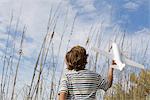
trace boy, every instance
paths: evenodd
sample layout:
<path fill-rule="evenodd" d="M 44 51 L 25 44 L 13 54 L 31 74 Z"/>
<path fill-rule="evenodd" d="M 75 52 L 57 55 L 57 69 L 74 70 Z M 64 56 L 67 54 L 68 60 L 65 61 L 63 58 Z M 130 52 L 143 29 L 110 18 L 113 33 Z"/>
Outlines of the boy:
<path fill-rule="evenodd" d="M 86 69 L 85 68 L 85 67 L 87 63 L 87 59 L 88 55 L 87 56 L 86 51 L 83 47 L 79 46 L 75 46 L 68 52 L 67 53 L 65 58 L 67 66 L 68 71 L 63 77 L 61 81 L 61 84 L 59 94 L 59 100 L 95 100 L 96 98 L 96 93 L 98 89 L 102 89 L 105 91 L 106 91 L 111 87 L 113 79 L 113 69 L 114 68 L 110 67 L 108 73 L 108 77 L 105 79 L 98 74 L 94 72 L 90 71 Z M 116 63 L 113 61 L 112 65 L 114 65 Z"/>

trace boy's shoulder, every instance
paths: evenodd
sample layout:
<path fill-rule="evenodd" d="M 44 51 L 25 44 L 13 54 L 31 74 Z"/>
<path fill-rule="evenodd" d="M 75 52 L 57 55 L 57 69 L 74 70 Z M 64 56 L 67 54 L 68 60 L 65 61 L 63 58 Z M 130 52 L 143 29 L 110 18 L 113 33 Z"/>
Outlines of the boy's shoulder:
<path fill-rule="evenodd" d="M 66 70 L 65 74 L 67 75 L 70 74 L 81 74 L 79 73 L 84 74 L 90 74 L 98 76 L 101 75 L 93 71 L 86 69 L 83 70 L 78 71 L 72 70 Z"/>

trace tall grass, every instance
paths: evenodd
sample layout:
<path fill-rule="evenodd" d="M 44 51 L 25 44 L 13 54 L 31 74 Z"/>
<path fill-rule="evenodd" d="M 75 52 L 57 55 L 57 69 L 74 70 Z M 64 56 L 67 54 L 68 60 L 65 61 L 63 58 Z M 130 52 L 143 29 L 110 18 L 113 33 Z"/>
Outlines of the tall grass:
<path fill-rule="evenodd" d="M 23 49 L 23 44 L 25 36 L 26 28 L 25 26 L 24 26 L 21 39 L 19 52 L 19 56 L 16 68 L 15 75 L 13 82 L 12 94 L 11 99 L 12 100 L 13 100 L 14 96 L 15 90 L 17 79 L 19 67 L 22 56 L 23 52 L 22 47 Z"/>

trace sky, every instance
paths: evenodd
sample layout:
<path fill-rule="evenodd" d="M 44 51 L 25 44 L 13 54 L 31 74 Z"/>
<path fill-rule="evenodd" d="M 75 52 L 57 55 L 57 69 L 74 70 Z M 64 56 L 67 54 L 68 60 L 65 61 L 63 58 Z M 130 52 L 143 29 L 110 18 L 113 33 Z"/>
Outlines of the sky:
<path fill-rule="evenodd" d="M 0 52 L 1 60 L 3 56 L 6 49 L 8 34 L 9 32 L 10 37 L 10 41 L 8 41 L 8 48 L 13 46 L 13 39 L 16 35 L 15 44 L 16 42 L 16 54 L 15 59 L 17 60 L 18 56 L 17 53 L 19 49 L 21 36 L 22 31 L 24 26 L 26 27 L 25 38 L 23 45 L 23 57 L 21 62 L 18 80 L 24 84 L 29 82 L 31 75 L 33 71 L 33 67 L 36 61 L 42 42 L 47 31 L 47 26 L 50 12 L 52 11 L 52 16 L 59 7 L 57 14 L 58 18 L 53 42 L 55 51 L 54 53 L 57 54 L 58 44 L 62 35 L 63 29 L 65 29 L 64 36 L 59 59 L 57 59 L 60 64 L 62 64 L 64 60 L 65 51 L 67 46 L 67 41 L 69 40 L 72 26 L 74 18 L 76 17 L 74 27 L 71 38 L 72 38 L 69 47 L 70 48 L 75 45 L 84 45 L 87 38 L 93 34 L 89 34 L 90 28 L 93 26 L 98 28 L 101 33 L 102 31 L 105 40 L 111 40 L 116 32 L 121 33 L 126 32 L 126 36 L 129 40 L 131 36 L 134 41 L 136 49 L 142 45 L 144 47 L 150 38 L 150 4 L 149 0 L 0 0 Z M 19 30 L 15 31 L 16 26 L 19 19 L 18 29 Z M 10 24 L 11 16 L 13 16 L 13 19 L 11 25 Z M 61 67 L 57 72 L 57 73 L 61 73 L 60 72 Z M 149 50 L 147 55 L 150 55 L 150 50 Z M 26 80 L 23 80 L 25 74 Z M 0 65 L 0 69 L 2 69 L 2 65 Z M 49 31 L 52 32 L 52 30 Z M 138 44 L 141 43 L 141 45 Z"/>

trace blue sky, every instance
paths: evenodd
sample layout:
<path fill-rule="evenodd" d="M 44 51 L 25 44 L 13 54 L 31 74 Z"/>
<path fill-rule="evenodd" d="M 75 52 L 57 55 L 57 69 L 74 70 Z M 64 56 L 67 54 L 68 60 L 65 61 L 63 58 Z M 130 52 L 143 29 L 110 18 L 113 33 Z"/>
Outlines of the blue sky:
<path fill-rule="evenodd" d="M 103 33 L 104 42 L 101 48 L 105 49 L 106 45 L 109 41 L 113 39 L 113 38 L 116 33 L 121 33 L 118 35 L 118 39 L 125 30 L 127 35 L 126 39 L 130 41 L 132 37 L 133 43 L 134 44 L 133 48 L 137 49 L 135 55 L 144 48 L 145 48 L 146 44 L 150 37 L 150 4 L 149 0 L 63 0 L 56 15 L 59 15 L 54 37 L 53 43 L 57 45 L 54 45 L 54 50 L 55 57 L 58 51 L 58 44 L 60 41 L 61 35 L 65 24 L 67 26 L 63 40 L 63 45 L 62 43 L 60 55 L 56 61 L 62 66 L 64 59 L 65 52 L 68 40 L 69 40 L 70 36 L 69 36 L 74 18 L 77 14 L 77 19 L 76 19 L 74 28 L 69 47 L 70 48 L 75 45 L 85 45 L 85 42 L 89 35 L 92 36 L 89 33 L 92 24 L 94 27 L 91 31 L 94 32 L 95 27 L 96 28 L 95 34 L 99 29 L 99 32 Z M 50 10 L 52 7 L 52 13 L 54 13 L 61 0 L 0 0 L 0 56 L 4 55 L 7 39 L 8 32 L 8 28 L 11 27 L 9 33 L 10 35 L 10 39 L 9 44 L 10 48 L 12 47 L 14 34 L 18 34 L 15 41 L 16 45 L 15 56 L 17 60 L 21 36 L 21 33 L 24 26 L 25 25 L 27 29 L 25 36 L 25 40 L 23 44 L 23 58 L 20 67 L 20 73 L 24 74 L 19 76 L 20 83 L 27 84 L 31 78 L 31 74 L 37 58 L 44 36 L 46 33 L 47 24 Z M 18 19 L 20 20 L 18 29 L 16 33 L 15 32 L 15 28 Z M 13 19 L 12 24 L 10 27 L 9 25 L 12 12 L 13 10 Z M 58 75 L 59 75 L 62 68 L 58 67 L 57 71 Z M 149 50 L 146 56 L 150 55 L 150 48 Z M 68 10 L 67 18 L 65 21 L 65 17 Z M 91 46 L 95 43 L 93 39 Z M 126 46 L 129 46 L 131 44 L 126 43 Z M 147 64 L 150 59 L 146 59 Z M 50 56 L 51 52 L 48 59 L 51 61 Z M 2 65 L 0 65 L 0 69 L 2 69 Z M 27 80 L 22 80 L 25 78 Z M 15 67 L 16 61 L 14 65 Z M 52 32 L 52 30 L 49 31 Z M 141 46 L 141 48 L 138 47 Z M 102 23 L 102 28 L 101 26 Z M 0 73 L 1 75 L 1 70 Z"/>
<path fill-rule="evenodd" d="M 122 23 L 125 24 L 121 26 L 126 27 L 127 24 L 127 30 L 133 32 L 138 31 L 136 30 L 140 30 L 145 27 L 148 28 L 150 28 L 149 21 L 150 23 L 149 16 L 150 16 L 149 11 L 149 4 L 148 0 L 147 1 L 145 0 L 139 2 L 135 0 L 134 2 L 133 0 L 129 2 L 121 2 L 119 3 L 120 7 L 119 6 L 116 12 L 116 16 L 115 20 L 119 20 L 118 19 L 123 21 L 127 23 Z"/>
<path fill-rule="evenodd" d="M 126 29 L 126 30 L 130 32 L 134 32 L 138 30 L 140 30 L 144 28 L 150 28 L 149 22 L 150 24 L 150 18 L 149 20 L 150 15 L 149 6 L 150 4 L 148 0 L 114 0 L 93 0 L 92 2 L 93 4 L 91 7 L 92 10 L 92 7 L 93 6 L 93 10 L 89 11 L 91 10 L 86 11 L 84 9 L 85 5 L 81 3 L 79 3 L 80 0 L 75 1 L 73 0 L 70 1 L 74 9 L 78 9 L 79 16 L 84 16 L 83 19 L 84 21 L 95 20 L 95 18 L 96 17 L 101 15 L 105 13 L 109 14 L 113 13 L 112 14 L 111 18 L 114 23 L 118 23 L 121 27 Z M 93 15 L 92 17 L 89 15 L 94 13 L 96 13 L 96 15 L 95 17 Z"/>

